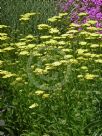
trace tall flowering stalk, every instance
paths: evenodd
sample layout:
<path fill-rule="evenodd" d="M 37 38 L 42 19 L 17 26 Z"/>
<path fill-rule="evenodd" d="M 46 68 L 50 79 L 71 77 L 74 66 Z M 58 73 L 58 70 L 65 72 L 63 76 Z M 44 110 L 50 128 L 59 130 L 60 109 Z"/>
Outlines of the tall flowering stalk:
<path fill-rule="evenodd" d="M 67 3 L 66 1 L 63 7 L 63 9 L 65 12 L 70 10 L 72 6 L 72 9 L 70 13 L 71 17 L 71 21 L 77 23 L 79 23 L 80 17 L 77 15 L 81 12 L 86 12 L 88 15 L 84 17 L 83 18 L 80 22 L 80 23 L 84 23 L 88 21 L 89 19 L 94 20 L 96 20 L 97 21 L 96 26 L 97 27 L 98 27 L 102 28 L 102 0 L 79 0 L 81 1 L 77 0 L 67 0 Z"/>

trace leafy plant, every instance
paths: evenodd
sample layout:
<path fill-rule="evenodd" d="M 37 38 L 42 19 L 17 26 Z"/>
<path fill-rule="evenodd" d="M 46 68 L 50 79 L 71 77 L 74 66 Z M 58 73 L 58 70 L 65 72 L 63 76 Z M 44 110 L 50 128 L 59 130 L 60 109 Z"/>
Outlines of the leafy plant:
<path fill-rule="evenodd" d="M 0 82 L 6 88 L 2 90 L 1 101 L 1 109 L 5 110 L 1 117 L 5 122 L 5 126 L 3 126 L 3 131 L 5 130 L 6 135 L 12 135 L 21 136 L 19 135 L 26 136 L 75 136 L 94 135 L 94 132 L 101 135 L 101 129 L 102 125 L 101 114 L 102 107 L 100 106 L 102 99 L 101 95 L 102 79 L 102 73 L 101 69 L 102 65 L 102 34 L 97 33 L 96 27 L 91 27 L 91 22 L 90 21 L 82 25 L 82 31 L 79 31 L 80 25 L 72 23 L 67 24 L 67 18 L 68 13 L 59 13 L 59 15 L 52 17 L 47 20 L 51 23 L 45 24 L 38 24 L 38 32 L 36 35 L 24 33 L 20 33 L 15 41 L 13 37 L 10 37 L 7 31 L 7 26 L 1 25 L 1 47 L 0 52 L 1 62 L 0 60 L 1 66 L 0 75 L 1 77 Z M 27 15 L 34 15 L 37 13 L 28 13 L 20 16 L 21 25 L 29 25 L 26 21 L 31 18 Z M 95 124 L 94 127 L 91 125 Z"/>

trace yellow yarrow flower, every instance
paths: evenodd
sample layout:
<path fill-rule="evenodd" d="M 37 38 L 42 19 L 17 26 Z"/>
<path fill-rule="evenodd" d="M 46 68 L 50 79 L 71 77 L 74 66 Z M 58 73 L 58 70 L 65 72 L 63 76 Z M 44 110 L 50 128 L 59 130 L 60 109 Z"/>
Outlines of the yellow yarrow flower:
<path fill-rule="evenodd" d="M 44 94 L 44 91 L 40 90 L 36 90 L 38 91 L 35 91 L 35 94 L 39 96 L 40 95 Z"/>
<path fill-rule="evenodd" d="M 99 76 L 97 75 L 87 73 L 84 78 L 88 80 L 92 80 L 97 77 Z"/>
<path fill-rule="evenodd" d="M 30 106 L 29 107 L 30 109 L 40 106 L 36 103 L 35 103 Z"/>
<path fill-rule="evenodd" d="M 42 98 L 48 98 L 49 96 L 49 94 L 45 93 L 47 94 L 43 94 Z"/>

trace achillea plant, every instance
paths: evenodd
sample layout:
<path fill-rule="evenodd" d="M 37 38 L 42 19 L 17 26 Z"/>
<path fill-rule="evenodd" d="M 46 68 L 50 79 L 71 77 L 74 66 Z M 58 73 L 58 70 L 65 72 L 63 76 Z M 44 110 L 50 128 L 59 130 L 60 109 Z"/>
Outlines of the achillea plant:
<path fill-rule="evenodd" d="M 102 84 L 102 41 L 98 39 L 102 39 L 102 34 L 96 33 L 94 32 L 99 28 L 93 27 L 89 27 L 95 23 L 95 21 L 87 21 L 87 23 L 81 25 L 78 24 L 72 23 L 68 25 L 67 13 L 59 13 L 59 15 L 48 19 L 50 23 L 37 25 L 38 30 L 38 34 L 34 35 L 30 33 L 25 35 L 25 34 L 19 34 L 16 41 L 13 40 L 6 31 L 6 26 L 2 25 L 0 27 L 2 30 L 0 36 L 1 40 L 0 59 L 0 85 L 2 85 L 0 89 L 2 91 L 0 100 L 0 104 L 2 111 L 6 111 L 5 113 L 3 112 L 1 117 L 4 121 L 6 125 L 2 127 L 2 131 L 3 135 L 14 136 L 81 136 L 92 136 L 96 135 L 101 136 L 102 134 L 102 109 L 101 105 L 102 101 L 102 90 L 101 92 Z M 20 19 L 22 27 L 26 24 L 26 28 L 30 23 L 24 18 L 30 19 L 28 15 L 32 15 L 35 13 L 27 13 L 22 15 Z M 82 17 L 84 13 L 78 14 Z M 82 29 L 82 31 L 79 31 L 80 25 Z M 2 88 L 5 87 L 5 90 Z"/>

